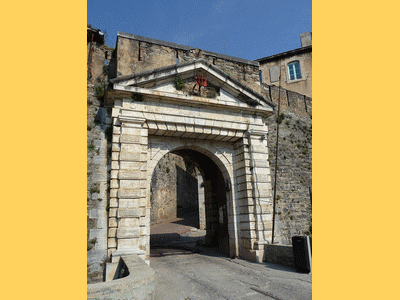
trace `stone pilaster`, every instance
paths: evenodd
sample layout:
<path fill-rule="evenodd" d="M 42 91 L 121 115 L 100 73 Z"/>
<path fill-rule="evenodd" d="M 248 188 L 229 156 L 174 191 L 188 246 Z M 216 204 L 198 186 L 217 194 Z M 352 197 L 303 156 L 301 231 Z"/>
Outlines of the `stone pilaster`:
<path fill-rule="evenodd" d="M 250 256 L 250 252 L 253 248 L 254 238 L 255 230 L 254 232 L 255 225 L 255 221 L 250 218 L 249 212 L 254 210 L 254 205 L 252 197 L 253 189 L 252 190 L 251 175 L 249 149 L 248 138 L 244 138 L 236 142 L 235 146 L 236 166 L 236 172 L 237 176 L 236 180 L 237 188 L 237 200 L 239 204 L 239 217 L 240 221 L 239 236 L 240 241 L 239 244 L 239 252 L 243 258 L 247 258 Z"/>
<path fill-rule="evenodd" d="M 260 130 L 249 129 L 247 137 L 236 143 L 236 150 L 238 195 L 240 216 L 240 244 L 243 257 L 250 260 L 259 262 L 263 262 L 264 252 L 263 245 L 269 242 L 272 227 L 271 220 L 272 207 L 271 186 L 271 180 L 268 159 L 268 151 L 266 138 L 267 128 Z"/>
<path fill-rule="evenodd" d="M 264 245 L 270 243 L 272 230 L 272 203 L 271 180 L 269 163 L 268 159 L 267 136 L 268 131 L 266 127 L 264 130 L 249 130 L 249 154 L 251 162 L 251 172 L 253 191 L 254 210 L 250 218 L 254 219 L 255 225 L 254 229 L 255 233 L 255 241 L 253 245 L 257 262 L 262 262 L 264 259 Z"/>
<path fill-rule="evenodd" d="M 111 235 L 109 242 L 109 249 L 114 248 L 113 255 L 113 259 L 117 256 L 133 253 L 137 254 L 144 259 L 148 260 L 150 251 L 149 244 L 149 220 L 150 210 L 147 200 L 147 142 L 148 136 L 147 129 L 143 128 L 145 119 L 119 115 L 116 124 L 120 124 L 120 127 L 114 126 L 111 170 L 110 195 L 109 224 Z"/>

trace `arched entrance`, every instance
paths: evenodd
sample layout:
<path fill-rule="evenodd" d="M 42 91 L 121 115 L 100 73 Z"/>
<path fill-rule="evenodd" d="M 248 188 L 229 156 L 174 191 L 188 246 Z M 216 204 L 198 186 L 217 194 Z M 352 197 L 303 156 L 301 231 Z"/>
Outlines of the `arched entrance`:
<path fill-rule="evenodd" d="M 234 239 L 232 239 L 232 250 L 230 252 L 228 224 L 228 207 L 232 206 L 226 199 L 230 199 L 231 179 L 225 178 L 217 165 L 210 157 L 203 153 L 186 147 L 180 147 L 165 154 L 158 162 L 153 172 L 150 189 L 151 223 L 156 228 L 160 228 L 160 223 L 163 223 L 164 233 L 163 235 L 156 231 L 150 237 L 150 246 L 173 241 L 177 238 L 179 232 L 174 232 L 174 222 L 205 230 L 204 244 L 216 247 L 221 254 L 229 256 L 235 256 L 235 250 Z M 170 224 L 169 220 L 174 220 Z M 177 231 L 182 230 L 180 227 Z"/>
<path fill-rule="evenodd" d="M 111 161 L 111 171 L 108 230 L 108 253 L 114 257 L 130 254 L 137 254 L 148 262 L 150 251 L 150 234 L 151 212 L 150 185 L 154 169 L 162 157 L 170 152 L 187 158 L 194 162 L 200 171 L 204 181 L 205 190 L 207 241 L 218 245 L 221 251 L 233 257 L 240 256 L 249 260 L 262 262 L 264 255 L 264 246 L 271 238 L 272 203 L 271 182 L 266 135 L 268 130 L 264 120 L 273 113 L 273 107 L 258 94 L 237 82 L 207 62 L 201 60 L 191 63 L 181 64 L 154 70 L 154 72 L 122 77 L 112 80 L 113 91 L 108 93 L 107 100 L 113 102 L 113 131 Z M 218 87 L 219 92 L 212 99 L 175 90 L 174 79 L 177 74 L 189 82 L 199 72 L 208 76 L 209 83 Z"/>

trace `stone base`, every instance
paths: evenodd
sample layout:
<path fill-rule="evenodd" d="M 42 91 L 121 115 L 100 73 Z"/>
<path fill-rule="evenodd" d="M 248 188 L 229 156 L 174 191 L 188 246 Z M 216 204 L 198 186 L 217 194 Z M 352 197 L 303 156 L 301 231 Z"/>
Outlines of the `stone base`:
<path fill-rule="evenodd" d="M 261 262 L 265 261 L 265 254 L 264 250 L 259 250 L 243 249 L 241 257 L 246 260 L 249 261 L 259 263 L 263 263 Z"/>
<path fill-rule="evenodd" d="M 146 251 L 138 249 L 119 249 L 112 253 L 111 257 L 112 263 L 118 263 L 121 256 L 131 255 L 134 254 L 143 259 L 145 261 Z"/>
<path fill-rule="evenodd" d="M 106 266 L 106 276 L 105 280 L 106 282 L 114 280 L 114 277 L 118 266 L 118 262 L 113 262 L 115 263 L 107 263 Z"/>

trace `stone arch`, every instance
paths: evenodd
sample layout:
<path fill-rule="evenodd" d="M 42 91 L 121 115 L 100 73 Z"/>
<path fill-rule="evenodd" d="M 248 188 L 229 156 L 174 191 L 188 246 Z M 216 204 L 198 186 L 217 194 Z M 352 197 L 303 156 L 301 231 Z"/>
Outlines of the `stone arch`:
<path fill-rule="evenodd" d="M 203 140 L 180 139 L 168 138 L 168 142 L 161 142 L 165 138 L 159 137 L 149 137 L 149 149 L 148 172 L 148 189 L 150 192 L 151 186 L 151 179 L 156 167 L 162 158 L 169 153 L 179 154 L 181 157 L 182 151 L 193 151 L 205 156 L 211 160 L 219 170 L 223 178 L 226 201 L 226 222 L 229 239 L 227 240 L 228 248 L 227 252 L 221 251 L 233 257 L 239 256 L 239 246 L 238 235 L 239 217 L 237 213 L 239 209 L 238 204 L 236 200 L 235 193 L 237 193 L 235 186 L 235 180 L 233 166 L 235 158 L 233 146 L 226 143 L 214 143 Z M 202 167 L 192 157 L 192 160 L 201 173 L 203 178 L 207 177 Z M 148 193 L 148 202 L 150 205 L 150 193 Z"/>
<path fill-rule="evenodd" d="M 217 193 L 223 190 L 229 217 L 227 217 L 230 255 L 261 262 L 264 258 L 264 247 L 271 235 L 271 183 L 267 149 L 263 143 L 268 130 L 264 120 L 273 113 L 273 105 L 255 92 L 239 83 L 204 61 L 200 60 L 158 69 L 151 72 L 119 77 L 112 81 L 113 91 L 108 94 L 108 99 L 113 105 L 112 116 L 113 128 L 110 183 L 110 197 L 108 253 L 115 257 L 128 254 L 137 254 L 149 263 L 150 245 L 150 184 L 153 171 L 161 157 L 171 151 L 193 151 L 207 158 L 221 175 L 217 181 Z M 177 91 L 174 86 L 174 77 L 179 75 L 187 79 L 194 78 L 198 72 L 206 74 L 211 83 L 218 86 L 225 92 L 215 98 L 207 98 L 191 94 L 184 90 Z M 218 206 L 223 198 L 218 194 Z"/>

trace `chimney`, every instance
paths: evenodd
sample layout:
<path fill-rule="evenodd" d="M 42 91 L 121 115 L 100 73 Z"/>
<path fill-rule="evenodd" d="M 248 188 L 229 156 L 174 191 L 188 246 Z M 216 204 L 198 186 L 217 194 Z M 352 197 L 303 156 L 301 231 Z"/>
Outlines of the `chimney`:
<path fill-rule="evenodd" d="M 301 43 L 301 47 L 311 46 L 312 44 L 311 36 L 311 32 L 307 32 L 300 34 Z"/>

